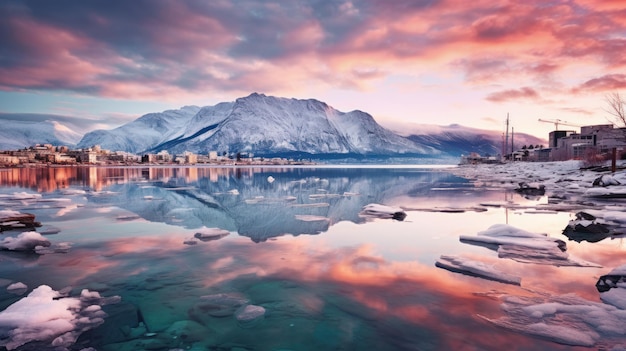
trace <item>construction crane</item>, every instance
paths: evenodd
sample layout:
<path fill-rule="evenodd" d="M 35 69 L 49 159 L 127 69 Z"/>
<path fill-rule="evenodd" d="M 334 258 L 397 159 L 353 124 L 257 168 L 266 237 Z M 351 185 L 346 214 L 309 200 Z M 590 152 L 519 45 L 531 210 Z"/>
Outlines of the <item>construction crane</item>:
<path fill-rule="evenodd" d="M 572 124 L 560 119 L 548 120 L 539 118 L 538 121 L 540 122 L 553 123 L 555 126 L 555 130 L 558 130 L 559 125 L 564 125 L 574 127 L 580 127 L 580 125 Z"/>

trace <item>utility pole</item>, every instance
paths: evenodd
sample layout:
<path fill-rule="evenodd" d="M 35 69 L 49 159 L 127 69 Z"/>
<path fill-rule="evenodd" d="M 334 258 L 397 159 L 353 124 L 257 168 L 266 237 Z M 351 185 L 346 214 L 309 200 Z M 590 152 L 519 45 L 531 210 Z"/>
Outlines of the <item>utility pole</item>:
<path fill-rule="evenodd" d="M 514 127 L 511 127 L 511 150 L 512 156 L 513 158 L 514 148 Z"/>
<path fill-rule="evenodd" d="M 509 130 L 509 115 L 507 112 L 506 127 L 506 134 L 505 141 L 504 154 L 505 159 L 508 153 L 508 148 Z"/>

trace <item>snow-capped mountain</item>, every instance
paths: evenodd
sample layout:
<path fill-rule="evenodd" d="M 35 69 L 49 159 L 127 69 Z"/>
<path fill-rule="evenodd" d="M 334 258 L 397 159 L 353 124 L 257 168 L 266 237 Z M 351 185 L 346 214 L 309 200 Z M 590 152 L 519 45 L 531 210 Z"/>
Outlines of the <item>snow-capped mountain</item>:
<path fill-rule="evenodd" d="M 502 153 L 503 147 L 502 132 L 472 128 L 463 126 L 456 124 L 445 126 L 419 124 L 401 123 L 397 124 L 389 123 L 384 125 L 391 130 L 415 142 L 427 145 L 443 151 L 448 155 L 456 157 L 473 152 L 483 155 L 496 155 Z M 528 146 L 547 145 L 547 141 L 525 133 L 516 133 L 513 140 L 509 140 L 509 149 L 512 141 L 516 149 L 525 145 Z"/>
<path fill-rule="evenodd" d="M 139 153 L 172 139 L 179 135 L 189 124 L 192 119 L 201 109 L 196 106 L 187 106 L 177 110 L 169 110 L 158 113 L 149 113 L 133 121 L 112 130 L 96 130 L 85 134 L 78 144 L 78 147 L 83 148 L 99 145 L 106 149 L 117 151 L 124 151 L 134 153 Z"/>
<path fill-rule="evenodd" d="M 70 146 L 74 146 L 80 140 L 82 135 L 72 130 L 66 126 L 56 121 L 43 121 L 39 122 L 10 120 L 2 120 L 2 128 L 0 128 L 0 150 L 15 150 L 20 149 L 38 144 L 44 144 L 48 143 L 57 146 L 61 145 Z"/>
<path fill-rule="evenodd" d="M 410 140 L 394 133 L 377 124 L 369 114 L 359 111 L 343 113 L 315 99 L 302 100 L 274 97 L 255 93 L 235 101 L 201 108 L 191 107 L 146 115 L 134 121 L 110 131 L 99 130 L 87 133 L 77 146 L 86 147 L 98 144 L 107 149 L 138 153 L 165 150 L 175 153 L 186 151 L 205 154 L 211 151 L 226 152 L 248 152 L 258 155 L 275 155 L 295 153 L 319 155 L 326 154 L 389 155 L 393 154 L 416 155 L 440 155 L 440 150 Z"/>

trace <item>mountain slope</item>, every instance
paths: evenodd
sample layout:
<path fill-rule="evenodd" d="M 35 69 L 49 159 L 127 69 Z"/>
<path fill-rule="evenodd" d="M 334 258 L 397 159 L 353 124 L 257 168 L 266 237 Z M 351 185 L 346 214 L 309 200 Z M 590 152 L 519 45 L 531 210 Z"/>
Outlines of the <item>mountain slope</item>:
<path fill-rule="evenodd" d="M 133 121 L 112 130 L 98 130 L 87 133 L 80 141 L 77 146 L 83 148 L 99 145 L 106 149 L 117 151 L 123 151 L 135 153 L 142 152 L 160 143 L 170 140 L 178 134 L 201 109 L 196 106 L 187 106 L 177 110 L 169 110 L 158 113 L 149 113 Z"/>
<path fill-rule="evenodd" d="M 8 120 L 3 120 L 0 130 L 0 150 L 16 150 L 32 146 L 36 144 L 51 144 L 57 146 L 63 145 L 68 146 L 74 146 L 80 140 L 81 135 L 62 124 L 55 121 L 45 121 L 39 122 Z"/>
<path fill-rule="evenodd" d="M 80 148 L 98 144 L 106 149 L 127 151 L 136 153 L 166 150 L 172 153 L 192 152 L 205 154 L 210 151 L 247 152 L 262 155 L 301 153 L 317 155 L 326 154 L 388 155 L 392 154 L 431 155 L 440 154 L 436 149 L 410 141 L 378 125 L 370 115 L 360 111 L 345 113 L 336 110 L 324 103 L 313 99 L 303 100 L 272 97 L 256 93 L 230 102 L 200 108 L 192 107 L 145 115 L 134 121 L 110 131 L 99 130 L 86 134 L 79 144 Z"/>
<path fill-rule="evenodd" d="M 87 133 L 79 143 L 79 147 L 101 146 L 106 149 L 140 153 L 154 153 L 164 150 L 177 154 L 187 151 L 205 155 L 210 151 L 235 153 L 246 152 L 259 156 L 349 157 L 360 156 L 406 156 L 455 157 L 472 152 L 494 155 L 502 152 L 502 132 L 463 127 L 459 125 L 440 126 L 404 123 L 379 125 L 371 115 L 361 111 L 341 112 L 320 101 L 313 99 L 304 100 L 275 97 L 254 93 L 238 100 L 200 108 L 195 106 L 144 115 L 136 120 L 112 130 L 99 130 Z M 516 133 L 514 145 L 547 145 L 546 141 L 526 134 Z"/>
<path fill-rule="evenodd" d="M 455 157 L 473 152 L 483 155 L 496 155 L 502 153 L 503 145 L 502 133 L 497 131 L 472 128 L 455 124 L 447 126 L 402 123 L 398 124 L 387 124 L 386 126 L 397 133 L 406 137 L 415 142 L 426 144 L 443 151 L 449 155 Z M 513 140 L 515 148 L 518 149 L 525 145 L 547 145 L 547 141 L 525 133 L 516 133 Z M 510 149 L 511 140 L 509 140 L 509 151 Z"/>
<path fill-rule="evenodd" d="M 341 154 L 384 154 L 399 153 L 434 154 L 436 150 L 416 144 L 379 126 L 370 115 L 359 111 L 344 113 L 336 110 L 324 103 L 313 99 L 303 100 L 272 97 L 259 94 L 253 94 L 248 97 L 237 99 L 227 117 L 212 129 L 208 130 L 205 134 L 181 143 L 170 149 L 172 152 L 212 150 L 238 152 L 250 152 L 258 155 L 297 152 L 316 154 L 336 153 Z M 216 122 L 218 118 L 212 118 L 202 126 Z"/>

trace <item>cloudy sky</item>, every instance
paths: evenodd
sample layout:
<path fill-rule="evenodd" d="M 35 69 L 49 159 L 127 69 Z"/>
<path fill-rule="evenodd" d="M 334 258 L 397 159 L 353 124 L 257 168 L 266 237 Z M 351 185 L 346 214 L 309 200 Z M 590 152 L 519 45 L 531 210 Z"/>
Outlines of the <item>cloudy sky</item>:
<path fill-rule="evenodd" d="M 545 137 L 554 124 L 537 122 L 539 118 L 563 120 L 575 125 L 607 122 L 605 95 L 626 89 L 626 3 L 622 0 L 375 0 L 259 1 L 245 0 L 179 1 L 153 0 L 114 1 L 106 0 L 77 1 L 13 0 L 0 3 L 0 119 L 42 120 L 53 117 L 82 131 L 114 127 L 148 113 L 190 105 L 208 106 L 258 92 L 273 96 L 319 99 L 342 111 L 363 110 L 383 124 L 396 121 L 445 125 L 456 124 L 503 131 L 507 112 L 516 131 Z"/>

